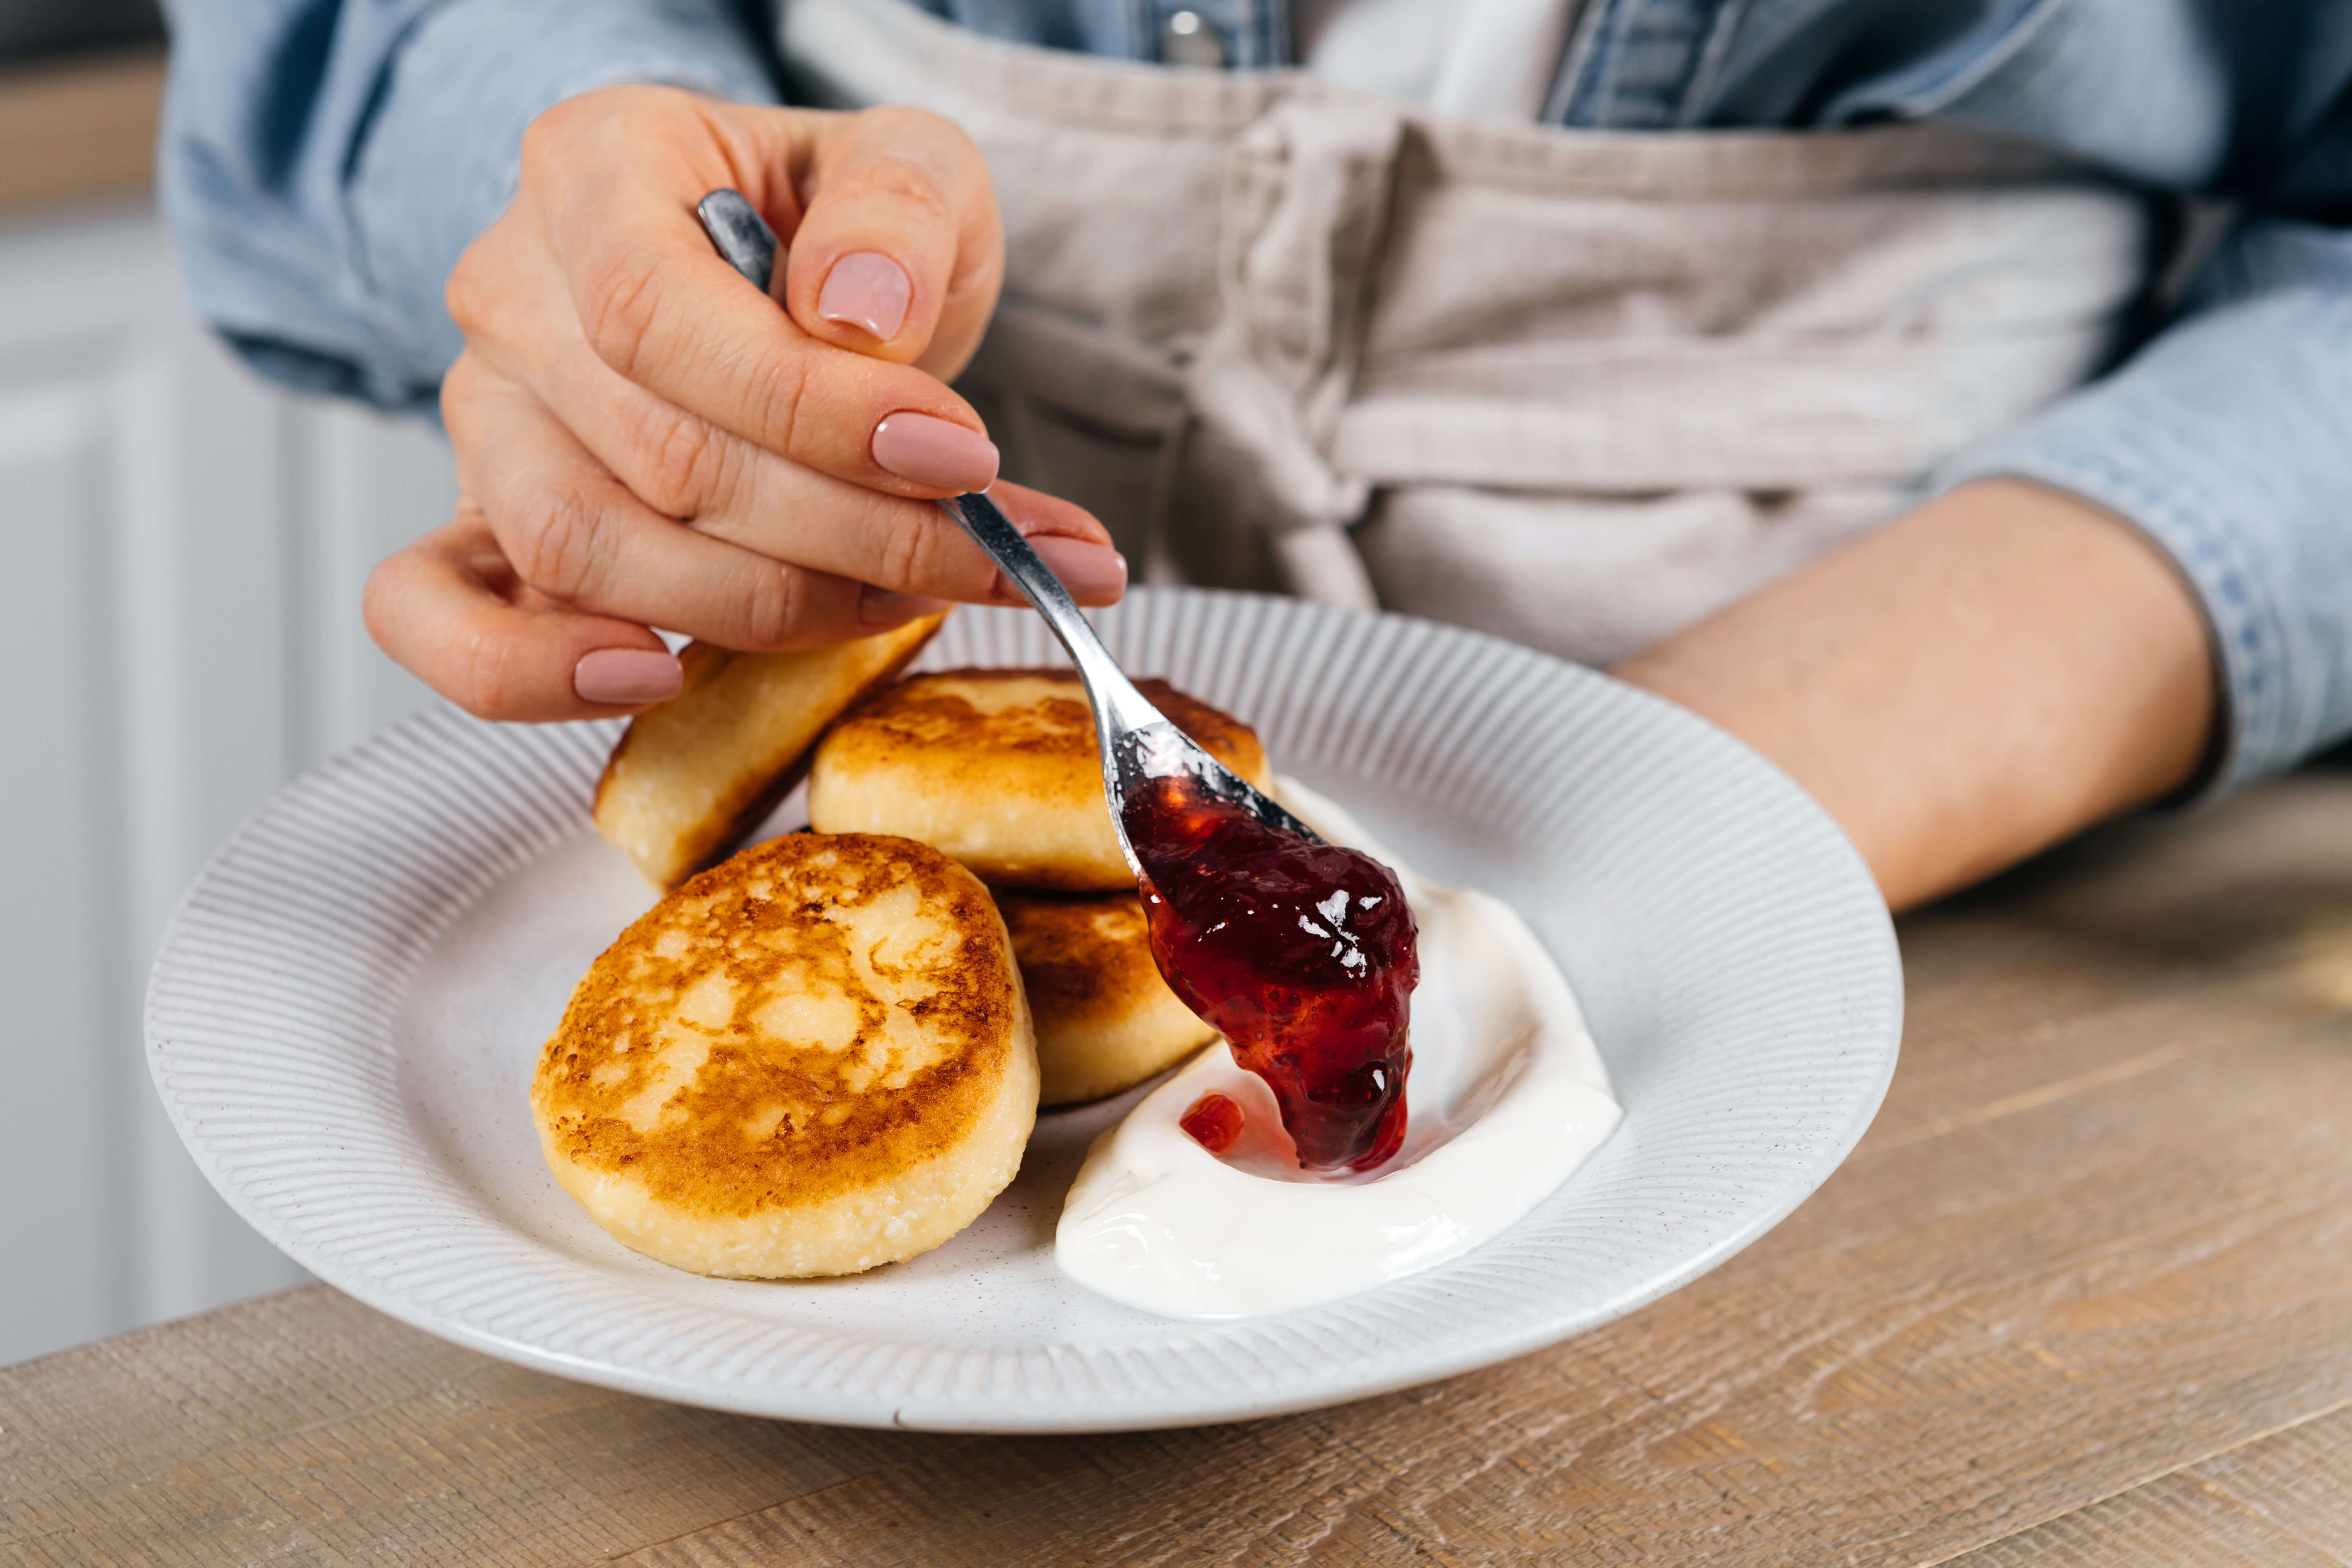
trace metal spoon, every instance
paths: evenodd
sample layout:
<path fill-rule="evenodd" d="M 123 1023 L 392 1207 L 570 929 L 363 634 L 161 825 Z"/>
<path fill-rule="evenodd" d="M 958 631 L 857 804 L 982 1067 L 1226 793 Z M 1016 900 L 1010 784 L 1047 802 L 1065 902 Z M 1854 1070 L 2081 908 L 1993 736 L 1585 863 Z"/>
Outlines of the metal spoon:
<path fill-rule="evenodd" d="M 1168 720 L 1127 678 L 1057 577 L 986 494 L 973 491 L 937 502 L 1018 586 L 1066 649 L 1085 687 L 1096 721 L 1106 793 L 1122 851 L 1133 869 L 1143 872 L 1126 826 L 1126 806 L 1148 792 L 1153 779 L 1190 775 L 1206 795 L 1241 807 L 1269 826 L 1321 844 L 1321 838 L 1286 810 L 1223 765 Z M 719 254 L 763 293 L 768 293 L 779 248 L 776 237 L 744 196 L 730 188 L 708 193 L 695 210 Z"/>
<path fill-rule="evenodd" d="M 1205 795 L 1240 806 L 1264 823 L 1319 844 L 1322 839 L 1283 807 L 1234 773 L 1175 726 L 1137 689 L 1118 665 L 1064 586 L 996 505 L 984 494 L 968 493 L 939 502 L 1019 587 L 1067 650 L 1087 691 L 1096 721 L 1107 795 L 1123 853 L 1139 875 L 1142 869 L 1126 828 L 1127 806 L 1150 793 L 1151 780 L 1189 774 Z"/>

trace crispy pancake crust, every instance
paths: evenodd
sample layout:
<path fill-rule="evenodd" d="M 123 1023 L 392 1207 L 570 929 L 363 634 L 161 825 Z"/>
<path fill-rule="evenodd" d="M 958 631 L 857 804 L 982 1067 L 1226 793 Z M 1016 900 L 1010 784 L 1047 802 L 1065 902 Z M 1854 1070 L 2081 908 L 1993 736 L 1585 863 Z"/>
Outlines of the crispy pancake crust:
<path fill-rule="evenodd" d="M 1143 1082 L 1213 1039 L 1215 1031 L 1181 1004 L 1163 981 L 1150 954 L 1142 901 L 1136 893 L 1083 894 L 1029 893 L 1000 889 L 996 897 L 1013 942 L 1034 1020 L 1041 1074 L 1041 1104 L 1056 1105 L 1103 1098 Z"/>
<path fill-rule="evenodd" d="M 821 831 L 895 833 L 945 849 L 991 885 L 1073 890 L 1132 889 L 1136 879 L 1119 850 L 1105 803 L 1093 720 L 1077 677 L 1069 670 L 966 669 L 916 677 L 878 691 L 842 718 L 818 747 L 810 779 L 810 819 Z M 1136 683 L 1171 721 L 1238 773 L 1262 788 L 1269 782 L 1265 755 L 1255 733 L 1240 721 L 1156 679 Z"/>
<path fill-rule="evenodd" d="M 1014 1173 L 1034 1120 L 1037 1081 L 1033 1028 L 1003 925 L 986 890 L 961 868 L 927 845 L 884 837 L 793 835 L 759 846 L 687 882 L 625 931 L 581 981 L 535 1074 L 531 1099 L 545 1152 L 557 1179 L 620 1241 L 663 1261 L 706 1274 L 770 1278 L 853 1272 L 927 1250 L 970 1223 Z"/>
<path fill-rule="evenodd" d="M 698 641 L 681 651 L 685 685 L 677 697 L 636 714 L 615 746 L 596 789 L 593 811 L 600 833 L 628 854 L 653 885 L 667 889 L 717 859 L 751 832 L 800 778 L 824 728 L 862 697 L 895 678 L 943 623 L 944 615 L 920 618 L 869 637 L 811 649 L 770 653 L 739 653 Z"/>

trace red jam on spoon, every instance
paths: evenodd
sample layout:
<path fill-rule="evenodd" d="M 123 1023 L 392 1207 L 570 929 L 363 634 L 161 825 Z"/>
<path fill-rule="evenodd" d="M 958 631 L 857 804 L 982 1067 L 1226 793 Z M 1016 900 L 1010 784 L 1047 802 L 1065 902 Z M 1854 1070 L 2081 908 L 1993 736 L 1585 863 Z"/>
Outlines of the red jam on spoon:
<path fill-rule="evenodd" d="M 1124 826 L 1143 868 L 1140 881 L 1154 961 L 1181 1001 L 1225 1037 L 1237 1061 L 1269 1084 L 1304 1169 L 1370 1169 L 1393 1155 L 1405 1136 L 1410 996 L 1419 976 L 1414 921 L 1394 875 L 1368 856 L 1267 826 L 1238 805 L 1213 799 L 1187 776 L 1163 779 L 1127 806 Z M 1221 1094 L 1196 1102 L 1181 1124 L 1207 1148 L 1229 1148 L 1240 1131 L 1240 1107 Z"/>

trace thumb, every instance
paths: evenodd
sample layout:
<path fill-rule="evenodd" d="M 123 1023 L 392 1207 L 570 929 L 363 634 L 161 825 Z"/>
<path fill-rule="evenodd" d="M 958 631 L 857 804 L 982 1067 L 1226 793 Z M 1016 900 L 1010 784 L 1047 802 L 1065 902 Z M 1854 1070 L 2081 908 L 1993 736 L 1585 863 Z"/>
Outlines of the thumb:
<path fill-rule="evenodd" d="M 841 117 L 827 126 L 813 158 L 810 201 L 792 241 L 783 291 L 784 306 L 805 332 L 844 349 L 922 368 L 945 380 L 958 373 L 976 348 L 996 300 L 1003 271 L 1003 237 L 987 170 L 979 152 L 951 121 L 919 110 L 893 108 Z"/>

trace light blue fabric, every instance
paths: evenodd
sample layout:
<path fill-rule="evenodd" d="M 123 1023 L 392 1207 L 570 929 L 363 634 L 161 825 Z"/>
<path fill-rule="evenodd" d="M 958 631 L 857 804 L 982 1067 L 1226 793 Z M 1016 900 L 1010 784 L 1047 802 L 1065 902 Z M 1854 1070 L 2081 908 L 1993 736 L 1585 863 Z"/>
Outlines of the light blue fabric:
<path fill-rule="evenodd" d="M 777 101 L 773 73 L 745 19 L 727 0 L 193 0 L 177 7 L 158 177 L 194 306 L 260 371 L 298 386 L 356 395 L 389 407 L 432 411 L 440 378 L 463 345 L 442 294 L 457 257 L 511 198 L 522 130 L 542 110 L 583 91 L 620 82 L 668 83 L 744 101 Z"/>
<path fill-rule="evenodd" d="M 1563 123 L 1610 128 L 1822 127 L 1925 119 L 2060 148 L 2152 188 L 2226 197 L 2249 214 L 2167 323 L 2111 374 L 1947 468 L 1939 482 L 2014 474 L 2073 489 L 2135 521 L 2172 555 L 2205 605 L 2226 677 L 2230 724 L 2215 793 L 2282 767 L 2352 731 L 2352 0 L 1588 0 L 1549 99 Z M 673 83 L 745 101 L 775 101 L 775 71 L 756 0 L 180 0 L 161 165 L 161 184 L 197 308 L 265 374 L 393 406 L 426 409 L 460 342 L 441 300 L 456 256 L 509 199 L 522 127 L 562 98 L 618 80 Z M 1150 60 L 1175 10 L 1201 15 L 1241 68 L 1282 64 L 1289 34 L 1286 0 L 921 0 L 962 25 L 1013 41 Z"/>

